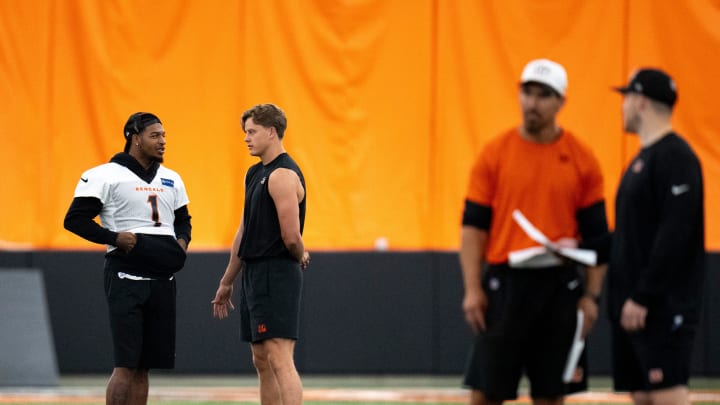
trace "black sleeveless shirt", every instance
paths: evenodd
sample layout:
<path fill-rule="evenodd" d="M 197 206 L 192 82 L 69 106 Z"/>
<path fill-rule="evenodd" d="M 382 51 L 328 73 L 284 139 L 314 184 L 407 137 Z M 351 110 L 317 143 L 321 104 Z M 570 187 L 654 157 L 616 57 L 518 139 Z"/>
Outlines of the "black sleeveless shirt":
<path fill-rule="evenodd" d="M 285 168 L 294 171 L 298 176 L 304 189 L 306 190 L 304 177 L 298 165 L 287 153 L 283 153 L 265 166 L 260 162 L 250 167 L 245 177 L 245 198 L 243 220 L 243 233 L 238 254 L 242 259 L 251 261 L 265 258 L 280 257 L 287 257 L 292 258 L 282 239 L 277 210 L 268 188 L 270 173 L 279 168 Z M 300 233 L 303 233 L 306 208 L 307 194 L 299 204 Z"/>

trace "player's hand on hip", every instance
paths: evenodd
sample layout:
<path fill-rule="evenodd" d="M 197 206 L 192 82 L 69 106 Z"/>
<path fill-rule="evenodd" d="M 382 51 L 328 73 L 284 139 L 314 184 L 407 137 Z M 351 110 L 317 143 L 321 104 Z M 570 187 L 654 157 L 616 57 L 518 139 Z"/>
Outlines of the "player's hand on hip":
<path fill-rule="evenodd" d="M 463 308 L 466 321 L 475 333 L 486 330 L 485 317 L 485 313 L 487 309 L 487 298 L 484 291 L 480 290 L 476 292 L 466 292 L 463 302 Z"/>
<path fill-rule="evenodd" d="M 220 284 L 216 293 L 215 298 L 211 302 L 213 305 L 213 317 L 221 319 L 228 317 L 229 311 L 234 309 L 234 305 L 232 303 L 231 298 L 233 290 L 233 284 L 228 285 Z"/>
<path fill-rule="evenodd" d="M 627 299 L 624 304 L 622 309 L 620 322 L 622 327 L 629 332 L 633 332 L 641 330 L 645 328 L 645 323 L 648 311 L 646 307 L 637 303 L 631 299 Z"/>
<path fill-rule="evenodd" d="M 124 252 L 129 253 L 135 246 L 137 242 L 137 238 L 135 234 L 130 232 L 119 232 L 116 241 L 116 246 Z"/>

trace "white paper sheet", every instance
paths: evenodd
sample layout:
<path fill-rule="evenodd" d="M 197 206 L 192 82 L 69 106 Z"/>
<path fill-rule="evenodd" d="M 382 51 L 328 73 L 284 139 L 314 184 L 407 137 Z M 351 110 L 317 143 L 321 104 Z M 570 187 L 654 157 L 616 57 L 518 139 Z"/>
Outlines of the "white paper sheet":
<path fill-rule="evenodd" d="M 585 344 L 584 340 L 582 337 L 582 328 L 584 320 L 584 315 L 582 311 L 578 309 L 577 314 L 577 324 L 572 346 L 571 347 L 563 374 L 563 381 L 568 384 L 572 379 L 576 369 Z"/>
<path fill-rule="evenodd" d="M 515 209 L 512 214 L 513 218 L 530 238 L 541 245 L 545 250 L 544 252 L 539 250 L 535 252 L 540 255 L 544 255 L 549 253 L 559 255 L 588 266 L 595 266 L 597 263 L 597 253 L 593 250 L 573 248 L 561 247 L 557 246 L 553 243 L 520 212 L 522 211 Z M 525 261 L 533 258 L 531 257 L 526 257 L 527 253 L 521 250 L 509 253 L 514 256 L 514 261 L 521 257 L 525 257 Z M 522 264 L 516 263 L 516 267 L 522 267 Z M 517 252 L 522 252 L 518 257 Z"/>

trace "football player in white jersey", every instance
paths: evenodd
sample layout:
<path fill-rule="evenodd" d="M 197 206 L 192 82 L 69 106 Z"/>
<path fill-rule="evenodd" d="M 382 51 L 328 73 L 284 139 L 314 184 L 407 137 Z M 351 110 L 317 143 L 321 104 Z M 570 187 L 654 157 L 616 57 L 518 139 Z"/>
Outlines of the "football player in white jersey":
<path fill-rule="evenodd" d="M 176 288 L 174 274 L 184 266 L 187 247 L 191 238 L 191 219 L 187 206 L 189 200 L 180 175 L 162 165 L 166 144 L 164 128 L 159 118 L 152 113 L 138 112 L 130 116 L 124 127 L 125 149 L 111 158 L 109 162 L 87 170 L 81 176 L 75 190 L 74 198 L 65 218 L 64 225 L 66 229 L 92 242 L 107 245 L 105 265 L 105 293 L 108 305 L 114 352 L 114 368 L 106 390 L 106 404 L 146 404 L 148 394 L 148 369 L 153 368 L 174 368 L 175 350 Z M 93 221 L 99 215 L 101 225 Z"/>

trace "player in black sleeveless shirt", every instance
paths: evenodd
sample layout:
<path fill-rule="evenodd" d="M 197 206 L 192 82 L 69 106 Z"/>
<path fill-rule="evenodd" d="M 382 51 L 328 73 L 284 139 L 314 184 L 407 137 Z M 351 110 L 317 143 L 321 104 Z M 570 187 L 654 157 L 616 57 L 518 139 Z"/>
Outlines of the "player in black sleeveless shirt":
<path fill-rule="evenodd" d="M 246 233 L 254 236 L 250 238 L 243 238 L 240 245 L 239 256 L 247 261 L 271 257 L 282 257 L 293 258 L 285 245 L 279 232 L 280 227 L 277 210 L 273 199 L 268 190 L 269 185 L 268 178 L 276 169 L 281 168 L 289 169 L 297 174 L 303 189 L 305 189 L 305 183 L 303 175 L 297 164 L 287 153 L 283 153 L 267 164 L 257 163 L 248 170 L 245 181 L 246 196 L 245 200 L 243 226 Z M 300 234 L 303 231 L 306 205 L 307 200 L 303 199 L 299 206 Z"/>
<path fill-rule="evenodd" d="M 305 250 L 302 238 L 306 208 L 306 191 L 304 177 L 299 167 L 283 148 L 282 141 L 287 124 L 285 113 L 273 104 L 260 104 L 245 112 L 241 118 L 250 155 L 261 157 L 261 161 L 248 170 L 245 180 L 246 191 L 243 218 L 233 243 L 229 262 L 212 303 L 214 316 L 223 319 L 228 316 L 228 310 L 234 308 L 231 299 L 235 279 L 241 274 L 240 303 L 242 339 L 251 343 L 254 365 L 258 372 L 262 404 L 300 405 L 302 401 L 302 384 L 294 364 L 293 353 L 299 330 L 299 317 L 303 270 L 309 265 L 309 255 Z"/>

